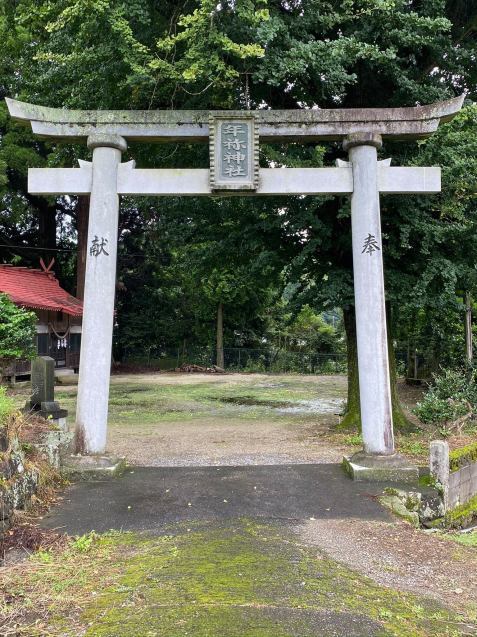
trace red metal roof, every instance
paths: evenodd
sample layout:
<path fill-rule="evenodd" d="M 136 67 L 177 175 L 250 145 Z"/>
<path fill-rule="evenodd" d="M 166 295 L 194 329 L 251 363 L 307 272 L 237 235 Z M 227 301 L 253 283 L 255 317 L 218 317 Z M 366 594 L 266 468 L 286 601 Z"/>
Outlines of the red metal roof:
<path fill-rule="evenodd" d="M 73 316 L 81 316 L 83 311 L 82 302 L 63 290 L 52 272 L 0 264 L 0 293 L 6 293 L 15 304 L 31 308 L 55 311 L 60 311 Z"/>

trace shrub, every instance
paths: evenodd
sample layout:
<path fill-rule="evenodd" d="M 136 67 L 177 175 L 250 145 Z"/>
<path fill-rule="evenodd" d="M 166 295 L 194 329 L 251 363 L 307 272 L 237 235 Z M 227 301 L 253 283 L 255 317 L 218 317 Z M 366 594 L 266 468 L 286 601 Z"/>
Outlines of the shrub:
<path fill-rule="evenodd" d="M 473 416 L 477 409 L 477 370 L 468 371 L 447 369 L 434 377 L 434 383 L 425 395 L 422 401 L 418 403 L 414 412 L 423 423 L 438 425 L 454 423 L 468 415 Z"/>
<path fill-rule="evenodd" d="M 266 371 L 266 367 L 265 360 L 264 356 L 261 355 L 256 359 L 249 358 L 246 364 L 243 369 L 244 372 L 251 373 L 261 373 Z"/>
<path fill-rule="evenodd" d="M 35 313 L 17 306 L 4 294 L 0 294 L 0 362 L 7 363 L 12 360 L 24 358 L 32 358 L 35 354 L 35 340 L 36 330 L 35 328 L 37 320 Z"/>

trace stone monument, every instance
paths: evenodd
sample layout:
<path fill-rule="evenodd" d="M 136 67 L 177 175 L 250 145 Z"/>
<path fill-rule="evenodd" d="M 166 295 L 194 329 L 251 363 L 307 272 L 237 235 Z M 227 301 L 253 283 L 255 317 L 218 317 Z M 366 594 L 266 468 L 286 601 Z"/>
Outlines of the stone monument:
<path fill-rule="evenodd" d="M 46 356 L 42 356 L 34 359 L 31 366 L 31 377 L 32 393 L 30 398 L 25 407 L 26 410 L 32 411 L 45 418 L 52 421 L 60 430 L 67 431 L 66 418 L 68 414 L 67 410 L 61 408 L 58 402 L 54 398 L 54 391 L 55 379 L 54 375 L 55 363 L 53 358 Z"/>

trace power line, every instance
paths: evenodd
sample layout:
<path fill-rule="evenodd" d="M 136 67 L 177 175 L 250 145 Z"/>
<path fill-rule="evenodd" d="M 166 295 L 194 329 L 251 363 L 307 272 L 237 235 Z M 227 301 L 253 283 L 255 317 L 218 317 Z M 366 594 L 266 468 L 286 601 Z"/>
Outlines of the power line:
<path fill-rule="evenodd" d="M 42 251 L 64 252 L 67 253 L 77 253 L 79 249 L 52 248 L 39 247 L 31 246 L 19 246 L 7 244 L 0 244 L 0 247 L 8 248 L 13 252 L 17 250 Z M 128 253 L 123 254 L 118 254 L 118 258 L 122 259 L 132 257 L 146 257 L 146 253 L 138 253 L 134 254 Z M 156 257 L 160 260 L 166 259 L 168 263 L 170 258 L 162 256 Z"/>
<path fill-rule="evenodd" d="M 52 248 L 39 247 L 29 246 L 21 246 L 6 244 L 0 244 L 0 247 L 5 247 L 11 249 L 12 251 L 17 250 L 22 250 L 20 249 L 27 250 L 38 251 L 42 250 L 45 251 L 77 252 L 77 249 L 73 250 L 74 249 Z"/>

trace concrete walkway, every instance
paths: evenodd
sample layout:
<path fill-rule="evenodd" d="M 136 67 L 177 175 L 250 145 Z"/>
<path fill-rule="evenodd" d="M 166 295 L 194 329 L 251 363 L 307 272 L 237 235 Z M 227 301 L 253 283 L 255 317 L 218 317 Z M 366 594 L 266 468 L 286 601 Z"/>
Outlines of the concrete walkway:
<path fill-rule="evenodd" d="M 337 464 L 213 467 L 131 467 L 119 479 L 76 483 L 66 490 L 64 498 L 42 521 L 43 526 L 76 535 L 113 530 L 126 532 L 106 535 L 103 550 L 113 551 L 112 566 L 105 585 L 95 579 L 103 577 L 103 568 L 92 563 L 94 571 L 94 588 L 78 615 L 80 624 L 69 632 L 51 632 L 52 636 L 82 634 L 88 637 L 206 637 L 386 637 L 472 635 L 475 628 L 436 600 L 422 595 L 422 576 L 417 575 L 416 586 L 400 579 L 378 582 L 373 571 L 364 577 L 362 565 L 354 571 L 353 553 L 366 555 L 366 563 L 388 573 L 389 565 L 374 562 L 373 553 L 379 554 L 380 532 L 399 540 L 400 528 L 375 499 L 384 486 L 355 483 L 348 479 Z M 363 552 L 360 539 L 352 536 L 362 526 L 371 544 Z M 404 549 L 426 539 L 422 536 L 397 542 Z M 394 569 L 396 549 L 392 546 L 384 557 Z"/>
<path fill-rule="evenodd" d="M 296 465 L 231 467 L 137 467 L 128 469 L 122 477 L 112 480 L 76 483 L 67 490 L 60 506 L 54 507 L 41 523 L 45 526 L 65 531 L 71 534 L 83 534 L 92 530 L 103 532 L 111 529 L 159 531 L 170 522 L 212 520 L 244 517 L 299 521 L 313 519 L 335 519 L 390 520 L 389 516 L 373 497 L 382 492 L 382 486 L 354 483 L 345 476 L 340 466 L 332 464 L 310 465 Z"/>

